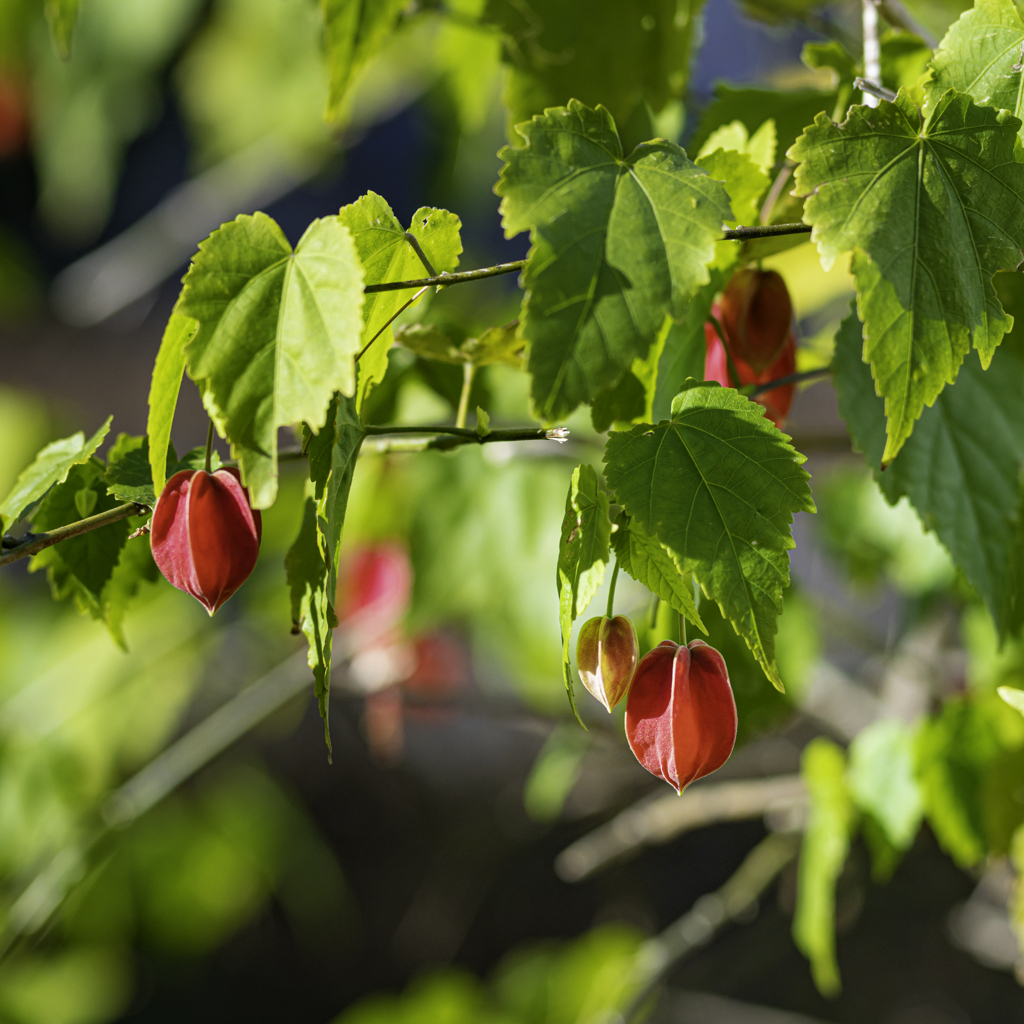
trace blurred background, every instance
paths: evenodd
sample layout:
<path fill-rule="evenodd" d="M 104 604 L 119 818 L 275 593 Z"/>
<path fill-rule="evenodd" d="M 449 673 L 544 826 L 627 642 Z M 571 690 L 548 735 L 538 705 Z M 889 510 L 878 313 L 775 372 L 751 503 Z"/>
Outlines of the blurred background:
<path fill-rule="evenodd" d="M 575 463 L 600 460 L 602 440 L 579 414 L 566 447 L 524 444 L 360 459 L 345 529 L 343 617 L 331 705 L 334 763 L 328 764 L 311 685 L 292 698 L 308 674 L 291 624 L 283 561 L 301 520 L 304 481 L 296 468 L 268 513 L 258 570 L 214 621 L 162 580 L 144 587 L 127 618 L 112 629 L 51 596 L 45 575 L 19 562 L 0 571 L 0 1021 L 16 1024 L 246 1021 L 575 1024 L 604 1019 L 634 991 L 636 965 L 669 981 L 652 1019 L 707 1024 L 994 1024 L 1024 1017 L 1018 947 L 1005 909 L 1011 876 L 1004 859 L 972 872 L 959 869 L 925 829 L 885 872 L 868 836 L 853 845 L 836 898 L 842 995 L 823 999 L 791 937 L 798 837 L 807 817 L 800 751 L 821 734 L 844 744 L 872 723 L 912 722 L 944 696 L 1024 677 L 1024 652 L 1012 643 L 998 651 L 991 621 L 907 503 L 889 507 L 850 444 L 829 382 L 800 391 L 787 428 L 808 458 L 819 515 L 799 517 L 778 656 L 788 695 L 775 692 L 729 628 L 704 605 L 712 643 L 726 655 L 740 710 L 740 743 L 730 763 L 679 798 L 637 766 L 623 739 L 621 718 L 586 704 L 587 733 L 571 722 L 561 681 L 555 562 L 566 484 Z M 45 442 L 114 417 L 113 433 L 143 434 L 151 366 L 187 260 L 208 231 L 240 212 L 268 211 L 295 243 L 307 223 L 374 189 L 405 223 L 421 204 L 450 208 L 463 219 L 463 269 L 525 256 L 526 239 L 503 240 L 493 188 L 507 134 L 500 38 L 410 4 L 393 39 L 360 72 L 342 128 L 322 120 L 327 87 L 319 17 L 313 0 L 82 0 L 71 61 L 56 57 L 39 0 L 1 0 L 0 26 L 0 494 Z M 707 0 L 685 104 L 672 101 L 653 117 L 656 130 L 696 150 L 714 127 L 738 117 L 736 86 L 803 89 L 790 138 L 835 96 L 831 75 L 800 63 L 805 42 L 840 37 L 859 53 L 859 6 Z M 842 266 L 825 275 L 808 243 L 771 258 L 793 294 L 805 366 L 823 365 L 853 290 Z M 367 415 L 378 422 L 435 423 L 453 418 L 462 374 L 398 348 Z M 511 278 L 435 295 L 412 315 L 465 338 L 516 318 L 520 294 Z M 497 423 L 528 423 L 527 378 L 510 367 L 486 367 L 473 398 Z M 179 453 L 203 442 L 207 423 L 194 387 L 185 382 L 172 437 Z M 666 635 L 637 585 L 621 580 L 617 609 L 632 613 L 647 647 Z M 908 4 L 926 32 L 939 38 L 963 4 Z M 993 712 L 1012 752 L 1024 744 L 1020 722 L 996 700 Z"/>

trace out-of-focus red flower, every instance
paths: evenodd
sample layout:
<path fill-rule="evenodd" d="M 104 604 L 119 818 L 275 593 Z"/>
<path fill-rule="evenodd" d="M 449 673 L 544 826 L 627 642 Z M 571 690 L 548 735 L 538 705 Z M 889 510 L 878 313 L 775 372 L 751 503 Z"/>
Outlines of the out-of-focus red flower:
<path fill-rule="evenodd" d="M 20 80 L 9 73 L 0 72 L 0 160 L 21 151 L 26 145 L 28 134 L 27 90 Z"/>
<path fill-rule="evenodd" d="M 384 543 L 357 548 L 347 559 L 340 577 L 336 606 L 339 610 L 339 623 L 350 638 L 352 649 L 357 651 L 381 641 L 398 627 L 408 610 L 412 584 L 412 570 L 407 551 L 396 543 Z"/>
<path fill-rule="evenodd" d="M 719 382 L 724 386 L 736 388 L 751 384 L 766 384 L 796 372 L 796 336 L 792 328 L 788 333 L 780 354 L 765 370 L 757 372 L 730 349 L 734 366 L 740 379 L 734 381 L 730 372 L 724 344 L 712 322 L 708 320 L 705 324 L 706 357 L 704 374 L 706 380 Z M 770 390 L 759 395 L 754 399 L 765 408 L 769 417 L 781 430 L 784 426 L 795 394 L 795 385 L 789 384 Z M 722 311 L 717 303 L 712 306 L 712 314 L 719 319 Z"/>
<path fill-rule="evenodd" d="M 402 684 L 405 690 L 425 697 L 447 695 L 462 689 L 469 683 L 470 675 L 469 661 L 465 649 L 453 638 L 443 633 L 435 632 L 421 635 L 413 641 L 415 668 Z"/>

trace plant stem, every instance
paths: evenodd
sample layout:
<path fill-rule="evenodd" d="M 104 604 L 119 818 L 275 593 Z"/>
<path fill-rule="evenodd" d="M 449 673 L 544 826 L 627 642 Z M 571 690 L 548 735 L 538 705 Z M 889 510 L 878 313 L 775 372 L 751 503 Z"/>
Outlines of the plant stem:
<path fill-rule="evenodd" d="M 360 351 L 355 358 L 356 364 L 373 344 L 394 321 L 410 306 L 418 300 L 427 289 L 427 287 L 423 287 L 404 304 L 377 332 L 366 344 Z"/>
<path fill-rule="evenodd" d="M 728 229 L 723 232 L 723 240 L 744 240 L 807 233 L 811 233 L 811 226 L 801 223 L 752 226 L 740 226 L 732 229 Z"/>
<path fill-rule="evenodd" d="M 686 620 L 685 616 L 681 613 L 679 613 L 679 619 L 680 641 L 681 645 L 685 646 L 687 643 Z"/>
<path fill-rule="evenodd" d="M 60 542 L 133 516 L 146 515 L 151 511 L 148 506 L 140 503 L 127 503 L 101 513 L 42 534 L 27 535 L 28 539 L 0 556 L 0 567 L 26 557 L 33 555 Z"/>
<path fill-rule="evenodd" d="M 465 428 L 471 391 L 476 370 L 475 364 L 468 362 L 463 365 L 463 383 L 456 418 L 456 427 Z"/>
<path fill-rule="evenodd" d="M 759 395 L 784 386 L 805 382 L 832 373 L 832 366 L 827 366 L 788 375 L 758 386 L 752 390 L 750 397 L 755 398 Z"/>
<path fill-rule="evenodd" d="M 406 239 L 416 253 L 427 272 L 432 277 L 437 276 L 436 271 L 429 260 L 415 235 L 408 231 L 404 233 Z"/>
<path fill-rule="evenodd" d="M 615 565 L 611 579 L 608 598 L 606 617 L 610 619 L 613 615 L 615 590 L 620 567 L 616 557 Z"/>
<path fill-rule="evenodd" d="M 897 94 L 891 90 L 876 84 L 864 78 L 858 77 L 854 79 L 854 87 L 878 100 L 882 99 L 890 102 L 894 102 Z"/>
<path fill-rule="evenodd" d="M 210 474 L 211 470 L 212 452 L 214 430 L 214 425 L 211 418 L 208 428 L 208 433 L 206 441 L 205 458 L 205 471 Z"/>
<path fill-rule="evenodd" d="M 794 167 L 793 163 L 787 162 L 780 170 L 771 187 L 760 210 L 760 218 L 762 226 L 767 226 L 776 203 L 781 195 L 782 191 L 792 174 Z"/>
<path fill-rule="evenodd" d="M 738 389 L 741 387 L 739 374 L 735 365 L 726 340 L 726 333 L 720 322 L 714 315 L 709 312 L 708 319 L 714 326 L 721 341 L 733 387 Z"/>
<path fill-rule="evenodd" d="M 495 429 L 481 436 L 474 430 L 454 428 L 419 427 L 405 428 L 368 428 L 364 430 L 370 435 L 363 443 L 360 454 L 381 454 L 438 450 L 447 450 L 467 444 L 482 444 L 518 441 L 551 440 L 563 443 L 568 439 L 568 429 L 556 428 L 549 430 L 530 428 Z M 387 439 L 380 436 L 389 433 L 422 435 L 427 432 L 439 433 L 434 437 L 406 437 Z"/>
<path fill-rule="evenodd" d="M 870 107 L 878 107 L 878 96 L 872 86 L 877 87 L 881 85 L 880 50 L 878 26 L 878 0 L 862 0 L 863 50 L 864 81 L 861 87 L 864 93 L 864 104 Z"/>

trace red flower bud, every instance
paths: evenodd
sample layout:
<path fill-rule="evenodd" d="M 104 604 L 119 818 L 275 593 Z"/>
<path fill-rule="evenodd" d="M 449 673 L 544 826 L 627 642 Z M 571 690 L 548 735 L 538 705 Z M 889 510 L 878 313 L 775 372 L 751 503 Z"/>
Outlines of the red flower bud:
<path fill-rule="evenodd" d="M 578 671 L 584 685 L 610 712 L 628 691 L 637 667 L 639 652 L 637 636 L 634 626 L 628 617 L 620 615 L 613 618 L 595 617 L 586 622 L 579 633 L 576 652 Z"/>
<path fill-rule="evenodd" d="M 725 662 L 720 653 L 699 639 L 685 647 L 665 640 L 641 659 L 628 698 L 625 720 L 626 735 L 634 755 L 648 771 L 669 783 L 680 793 L 692 782 L 720 768 L 728 759 L 734 747 L 738 724 L 736 708 Z"/>
<path fill-rule="evenodd" d="M 379 641 L 397 627 L 407 613 L 412 587 L 412 569 L 408 555 L 404 548 L 393 542 L 357 548 L 348 559 L 343 575 L 339 582 L 337 601 L 340 622 L 350 634 L 355 648 L 360 649 Z"/>
<path fill-rule="evenodd" d="M 725 332 L 730 354 L 746 363 L 757 374 L 762 373 L 777 360 L 791 330 L 793 313 L 791 300 L 783 278 L 776 271 L 761 271 L 754 268 L 742 268 L 733 275 L 723 293 L 719 320 Z"/>
<path fill-rule="evenodd" d="M 238 470 L 222 467 L 213 473 L 188 470 L 177 473 L 168 481 L 156 504 L 151 522 L 151 543 L 154 560 L 168 582 L 198 599 L 212 616 L 249 576 L 257 561 L 261 537 L 261 515 L 250 508 L 247 491 L 241 484 Z"/>
<path fill-rule="evenodd" d="M 729 368 L 725 347 L 712 322 L 708 321 L 705 325 L 706 356 L 704 375 L 707 381 L 719 381 L 723 386 L 736 388 L 751 384 L 766 384 L 796 372 L 796 335 L 791 329 L 777 358 L 769 367 L 759 373 L 730 349 L 730 354 L 740 380 L 734 380 Z M 788 384 L 760 394 L 754 400 L 763 406 L 777 427 L 783 428 L 795 394 L 795 385 Z M 720 318 L 721 310 L 717 304 L 712 307 L 712 314 Z"/>

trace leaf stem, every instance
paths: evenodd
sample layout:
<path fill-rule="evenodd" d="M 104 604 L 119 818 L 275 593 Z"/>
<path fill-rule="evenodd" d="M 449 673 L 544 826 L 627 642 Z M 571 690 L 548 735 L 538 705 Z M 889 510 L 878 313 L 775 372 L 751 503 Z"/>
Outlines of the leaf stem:
<path fill-rule="evenodd" d="M 685 646 L 687 642 L 686 619 L 683 613 L 678 614 L 679 619 L 680 641 L 681 645 Z"/>
<path fill-rule="evenodd" d="M 420 298 L 427 289 L 426 285 L 414 295 L 392 316 L 387 321 L 367 343 L 360 351 L 355 358 L 356 364 L 372 345 L 395 320 L 410 306 Z"/>
<path fill-rule="evenodd" d="M 205 473 L 211 473 L 212 452 L 214 429 L 212 418 L 209 422 L 208 431 L 206 442 L 205 455 Z"/>
<path fill-rule="evenodd" d="M 23 542 L 9 550 L 0 557 L 0 567 L 26 557 L 30 556 L 61 542 L 130 517 L 150 514 L 150 507 L 141 503 L 128 503 L 79 521 L 42 534 L 28 534 Z"/>
<path fill-rule="evenodd" d="M 405 238 L 416 253 L 427 272 L 432 277 L 437 276 L 436 271 L 429 260 L 415 235 L 408 231 L 405 231 Z"/>
<path fill-rule="evenodd" d="M 745 240 L 805 233 L 810 233 L 812 229 L 810 225 L 799 223 L 751 226 L 739 226 L 735 228 L 724 230 L 723 235 L 723 240 Z"/>
<path fill-rule="evenodd" d="M 707 318 L 713 325 L 721 341 L 727 363 L 729 374 L 735 388 L 741 388 L 740 378 L 726 339 L 726 333 L 721 323 L 710 311 Z"/>
<path fill-rule="evenodd" d="M 620 567 L 616 557 L 615 565 L 611 579 L 608 598 L 606 617 L 610 619 L 613 617 L 615 590 Z"/>
<path fill-rule="evenodd" d="M 759 395 L 781 387 L 804 382 L 832 373 L 832 366 L 827 366 L 787 375 L 758 386 L 752 390 L 750 397 L 755 398 Z"/>
<path fill-rule="evenodd" d="M 471 391 L 477 366 L 471 362 L 463 363 L 463 383 L 456 418 L 456 427 L 465 428 Z"/>
<path fill-rule="evenodd" d="M 370 436 L 362 443 L 361 454 L 381 454 L 435 450 L 446 450 L 469 444 L 484 444 L 517 441 L 552 440 L 564 443 L 568 440 L 569 431 L 565 428 L 542 429 L 529 428 L 495 429 L 482 436 L 474 430 L 444 427 L 376 428 L 366 427 L 365 432 Z M 388 434 L 423 434 L 428 432 L 436 433 L 441 436 L 396 437 L 388 439 L 381 436 Z"/>

